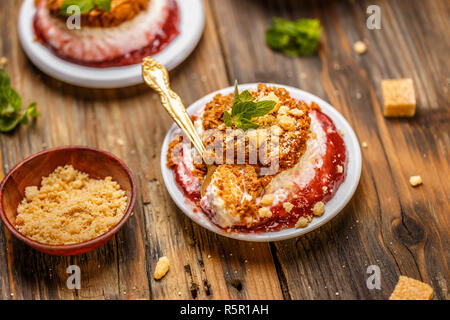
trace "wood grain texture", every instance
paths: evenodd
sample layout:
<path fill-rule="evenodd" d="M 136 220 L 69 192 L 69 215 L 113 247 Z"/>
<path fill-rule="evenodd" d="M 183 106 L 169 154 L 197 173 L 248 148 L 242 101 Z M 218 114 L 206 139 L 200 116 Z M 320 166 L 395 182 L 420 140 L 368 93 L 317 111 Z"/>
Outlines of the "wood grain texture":
<path fill-rule="evenodd" d="M 198 48 L 171 76 L 173 89 L 178 92 L 187 106 L 207 93 L 229 85 L 236 79 L 240 82 L 276 82 L 301 88 L 327 100 L 347 118 L 361 141 L 367 142 L 368 147 L 363 149 L 363 170 L 360 184 L 352 201 L 336 218 L 318 230 L 296 239 L 268 244 L 245 243 L 220 237 L 191 222 L 173 203 L 163 184 L 159 164 L 162 140 L 171 124 L 156 95 L 144 86 L 113 90 L 84 89 L 67 85 L 46 76 L 36 69 L 25 56 L 18 41 L 16 22 L 20 1 L 6 0 L 0 12 L 0 56 L 6 56 L 13 87 L 20 92 L 25 103 L 37 101 L 42 117 L 32 124 L 0 136 L 0 177 L 23 158 L 46 148 L 71 144 L 95 146 L 115 154 L 125 161 L 134 173 L 138 188 L 138 196 L 134 214 L 118 234 L 104 246 L 91 253 L 75 257 L 52 257 L 33 250 L 17 240 L 4 227 L 0 232 L 0 299 L 363 299 L 387 299 L 400 275 L 406 275 L 432 284 L 437 299 L 448 299 L 450 231 L 450 171 L 449 158 L 450 140 L 448 126 L 450 120 L 449 97 L 450 74 L 449 57 L 450 4 L 444 0 L 417 1 L 395 0 L 329 0 L 206 0 L 206 29 Z M 274 15 L 287 18 L 312 17 L 320 19 L 324 29 L 321 49 L 314 57 L 290 58 L 266 48 L 263 32 Z M 385 119 L 382 113 L 380 82 L 383 78 L 412 77 L 419 107 L 413 119 Z M 82 289 L 73 291 L 66 288 L 66 268 L 74 263 L 82 269 Z M 373 4 L 379 5 L 382 13 L 382 30 L 366 29 L 366 7 Z M 369 290 L 366 285 L 368 265 L 379 265 L 383 282 L 380 290 Z M 171 269 L 162 281 L 154 281 L 153 274 L 156 263 L 163 254 L 171 260 Z M 352 44 L 363 39 L 368 45 L 368 52 L 360 57 L 353 52 Z M 425 183 L 414 189 L 408 183 L 409 176 L 420 174 Z"/>

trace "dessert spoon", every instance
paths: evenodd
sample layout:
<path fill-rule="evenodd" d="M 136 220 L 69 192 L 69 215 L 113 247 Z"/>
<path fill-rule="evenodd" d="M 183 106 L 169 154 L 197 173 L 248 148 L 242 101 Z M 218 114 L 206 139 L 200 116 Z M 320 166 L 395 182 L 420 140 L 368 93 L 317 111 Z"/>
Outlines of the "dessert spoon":
<path fill-rule="evenodd" d="M 162 106 L 166 109 L 170 116 L 180 128 L 194 146 L 202 158 L 207 167 L 207 173 L 202 184 L 201 191 L 202 197 L 205 193 L 206 189 L 210 182 L 217 165 L 209 164 L 206 158 L 206 149 L 191 120 L 179 95 L 170 88 L 170 81 L 167 69 L 162 65 L 149 56 L 143 59 L 142 70 L 143 78 L 146 84 L 157 92 L 160 96 Z"/>

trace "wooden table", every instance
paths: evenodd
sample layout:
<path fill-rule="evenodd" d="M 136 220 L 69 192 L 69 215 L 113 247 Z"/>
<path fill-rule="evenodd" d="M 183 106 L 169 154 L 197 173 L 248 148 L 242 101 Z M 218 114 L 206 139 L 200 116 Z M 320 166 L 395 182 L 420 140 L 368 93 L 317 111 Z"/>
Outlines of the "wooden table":
<path fill-rule="evenodd" d="M 245 243 L 217 236 L 193 223 L 175 206 L 164 186 L 160 170 L 160 151 L 163 138 L 172 123 L 153 92 L 144 86 L 115 90 L 97 90 L 74 87 L 49 78 L 37 70 L 25 56 L 19 44 L 16 25 L 20 1 L 2 1 L 0 16 L 0 56 L 6 56 L 13 86 L 20 92 L 25 103 L 37 101 L 42 118 L 9 134 L 0 134 L 0 166 L 5 173 L 23 158 L 46 148 L 70 144 L 96 146 L 120 156 L 133 169 L 138 185 L 138 199 L 133 216 L 115 238 L 94 252 L 76 257 L 54 257 L 37 252 L 17 240 L 3 227 L 0 232 L 0 299 L 357 299 L 387 299 L 401 274 L 430 283 L 437 299 L 448 299 L 450 230 L 449 99 L 449 25 L 450 3 L 445 0 L 414 1 L 386 0 L 355 1 L 245 0 L 206 0 L 206 28 L 200 44 L 190 58 L 171 74 L 173 86 L 188 105 L 209 92 L 228 86 L 237 79 L 241 82 L 276 82 L 300 88 L 327 100 L 345 116 L 367 148 L 363 148 L 363 170 L 360 184 L 352 201 L 334 220 L 319 229 L 300 238 L 274 243 Z M 311 17 L 320 19 L 324 29 L 321 48 L 315 57 L 290 58 L 269 50 L 264 43 L 264 31 L 274 15 L 288 18 Z M 382 113 L 380 82 L 383 78 L 413 78 L 419 110 L 413 119 L 385 119 Z M 366 29 L 366 8 L 372 4 L 380 5 L 382 30 Z M 81 267 L 82 290 L 68 290 L 66 269 L 70 264 Z M 166 254 L 171 262 L 170 271 L 162 281 L 155 281 L 152 277 L 157 259 Z M 381 271 L 381 290 L 369 290 L 366 285 L 368 265 L 378 265 Z M 367 40 L 368 52 L 360 57 L 352 51 L 352 45 L 356 40 Z M 422 175 L 424 184 L 414 189 L 408 182 L 410 175 Z"/>

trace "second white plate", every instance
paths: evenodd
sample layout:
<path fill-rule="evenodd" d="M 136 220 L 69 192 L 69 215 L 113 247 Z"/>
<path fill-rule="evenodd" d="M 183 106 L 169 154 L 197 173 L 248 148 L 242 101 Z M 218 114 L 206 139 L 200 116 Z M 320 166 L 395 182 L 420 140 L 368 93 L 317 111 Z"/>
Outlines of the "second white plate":
<path fill-rule="evenodd" d="M 352 128 L 342 115 L 334 108 L 329 104 L 316 96 L 299 89 L 287 86 L 275 84 L 267 84 L 270 86 L 275 86 L 284 88 L 290 93 L 292 97 L 309 103 L 314 102 L 318 104 L 324 113 L 330 117 L 338 130 L 342 130 L 344 142 L 347 150 L 348 159 L 347 168 L 347 175 L 344 181 L 332 199 L 326 203 L 324 216 L 314 218 L 307 227 L 299 229 L 294 228 L 281 230 L 276 232 L 254 233 L 241 233 L 233 232 L 229 233 L 212 223 L 205 214 L 198 210 L 194 212 L 192 205 L 188 202 L 176 183 L 173 173 L 166 165 L 167 161 L 166 157 L 168 150 L 168 145 L 179 128 L 174 124 L 167 134 L 162 146 L 161 161 L 161 168 L 164 181 L 170 195 L 178 207 L 189 217 L 195 222 L 209 230 L 221 235 L 231 238 L 247 241 L 263 242 L 283 240 L 296 237 L 310 232 L 326 223 L 336 216 L 345 206 L 351 199 L 358 185 L 360 179 L 362 163 L 361 156 L 361 152 L 358 140 Z M 226 95 L 233 92 L 234 87 L 229 87 L 210 94 L 193 103 L 187 110 L 190 115 L 205 106 L 207 102 L 211 101 L 214 96 L 219 93 Z M 253 83 L 238 86 L 240 90 L 252 89 L 256 90 L 257 84 Z"/>
<path fill-rule="evenodd" d="M 130 86 L 142 83 L 141 64 L 121 67 L 107 68 L 95 68 L 83 66 L 66 61 L 56 56 L 47 48 L 35 40 L 35 36 L 33 28 L 33 20 L 36 10 L 33 0 L 24 0 L 20 11 L 18 23 L 19 36 L 23 48 L 30 59 L 40 70 L 49 75 L 64 82 L 84 87 L 101 88 L 114 88 Z M 159 53 L 153 56 L 158 62 L 164 65 L 170 70 L 176 67 L 190 55 L 198 43 L 203 32 L 205 21 L 205 14 L 202 0 L 177 0 L 180 12 L 180 34 L 165 48 Z"/>

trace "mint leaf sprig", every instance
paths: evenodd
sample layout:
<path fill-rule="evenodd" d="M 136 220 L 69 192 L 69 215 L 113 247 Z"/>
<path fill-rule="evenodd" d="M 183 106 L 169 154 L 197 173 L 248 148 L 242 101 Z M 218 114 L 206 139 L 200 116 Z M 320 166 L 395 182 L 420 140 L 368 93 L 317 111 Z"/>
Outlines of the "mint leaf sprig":
<path fill-rule="evenodd" d="M 275 106 L 277 102 L 270 100 L 266 100 L 255 102 L 251 94 L 247 89 L 239 94 L 238 84 L 236 80 L 235 85 L 235 89 L 232 109 L 231 114 L 227 111 L 225 111 L 223 116 L 224 122 L 227 127 L 230 127 L 234 125 L 238 128 L 244 131 L 251 129 L 257 129 L 260 125 L 251 121 L 254 118 L 260 117 L 265 115 L 269 113 Z"/>
<path fill-rule="evenodd" d="M 13 130 L 18 124 L 28 124 L 30 119 L 41 115 L 37 111 L 35 102 L 32 103 L 22 112 L 22 100 L 18 93 L 14 89 L 10 87 L 10 78 L 6 71 L 2 68 L 0 68 L 0 132 L 8 132 Z"/>
<path fill-rule="evenodd" d="M 111 0 L 64 0 L 64 1 L 61 8 L 61 14 L 62 14 L 67 16 L 73 14 L 68 12 L 68 8 L 73 5 L 78 6 L 80 9 L 80 13 L 83 14 L 87 13 L 92 10 L 96 7 L 101 10 L 108 12 L 111 10 Z"/>
<path fill-rule="evenodd" d="M 291 21 L 280 18 L 272 18 L 272 26 L 266 30 L 265 36 L 268 46 L 275 50 L 280 51 L 289 56 L 307 56 L 312 55 L 317 51 L 320 41 L 322 29 L 319 19 L 300 19 L 295 21 Z"/>

